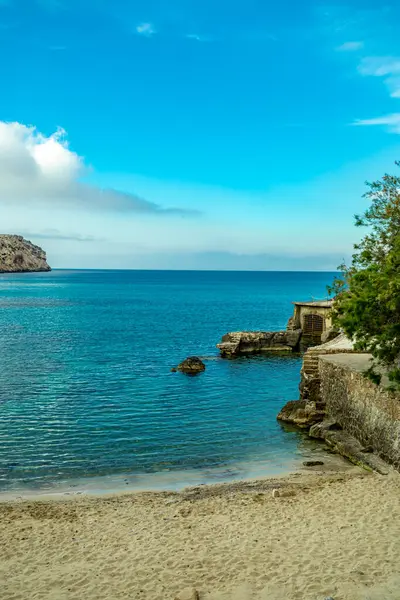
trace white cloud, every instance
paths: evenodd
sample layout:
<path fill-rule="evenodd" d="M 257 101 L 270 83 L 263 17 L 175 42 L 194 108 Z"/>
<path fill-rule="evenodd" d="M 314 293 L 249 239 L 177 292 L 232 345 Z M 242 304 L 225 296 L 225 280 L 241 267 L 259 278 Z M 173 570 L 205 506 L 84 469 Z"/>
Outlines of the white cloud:
<path fill-rule="evenodd" d="M 382 76 L 391 75 L 396 73 L 400 73 L 400 58 L 396 57 L 387 56 L 385 57 L 366 57 L 360 62 L 359 70 L 362 75 L 378 76 Z"/>
<path fill-rule="evenodd" d="M 337 51 L 342 52 L 346 52 L 357 51 L 363 48 L 365 44 L 361 41 L 350 41 L 342 44 L 336 48 Z"/>
<path fill-rule="evenodd" d="M 359 66 L 359 72 L 364 76 L 385 77 L 384 82 L 388 88 L 391 96 L 396 98 L 400 97 L 400 57 L 385 56 L 387 57 L 367 57 L 362 60 Z"/>
<path fill-rule="evenodd" d="M 156 33 L 157 33 L 156 29 L 155 29 L 153 24 L 149 22 L 139 24 L 136 28 L 136 32 L 140 35 L 147 37 L 150 37 Z"/>
<path fill-rule="evenodd" d="M 384 83 L 388 89 L 389 93 L 392 98 L 400 98 L 400 57 L 390 56 L 377 56 L 375 57 L 365 57 L 361 62 L 358 68 L 360 74 L 364 76 L 370 76 L 384 78 Z M 370 119 L 358 120 L 353 124 L 364 126 L 386 126 L 388 132 L 400 134 L 400 113 L 393 113 L 385 116 Z"/>
<path fill-rule="evenodd" d="M 376 118 L 371 119 L 357 120 L 353 125 L 360 126 L 386 126 L 389 132 L 400 134 L 400 113 L 395 113 Z"/>
<path fill-rule="evenodd" d="M 86 171 L 83 159 L 70 149 L 64 130 L 59 129 L 53 134 L 47 137 L 39 132 L 35 127 L 23 125 L 19 123 L 0 122 L 0 203 L 11 205 L 15 204 L 33 207 L 72 208 L 128 213 L 179 214 L 191 212 L 174 208 L 164 209 L 159 205 L 132 194 L 86 184 L 81 180 Z"/>

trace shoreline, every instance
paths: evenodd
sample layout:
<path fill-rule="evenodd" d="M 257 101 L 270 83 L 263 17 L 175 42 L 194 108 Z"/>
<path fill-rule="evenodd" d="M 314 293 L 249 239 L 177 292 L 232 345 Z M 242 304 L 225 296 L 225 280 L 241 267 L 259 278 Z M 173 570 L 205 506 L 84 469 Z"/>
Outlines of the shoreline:
<path fill-rule="evenodd" d="M 191 487 L 178 492 L 165 491 L 116 493 L 104 496 L 76 496 L 53 499 L 17 500 L 0 503 L 0 575 L 3 581 L 2 600 L 24 600 L 33 597 L 43 600 L 126 600 L 134 598 L 146 600 L 175 600 L 188 587 L 197 590 L 200 600 L 316 600 L 331 596 L 336 600 L 397 600 L 400 581 L 398 558 L 400 554 L 400 475 L 392 470 L 388 476 L 367 472 L 353 466 L 346 472 L 296 473 L 283 477 Z"/>
<path fill-rule="evenodd" d="M 182 485 L 179 489 L 157 488 L 146 488 L 107 490 L 92 493 L 79 491 L 71 492 L 37 493 L 31 493 L 16 496 L 5 493 L 0 493 L 0 512 L 6 506 L 20 506 L 37 504 L 48 505 L 75 502 L 92 502 L 123 501 L 127 498 L 144 497 L 174 497 L 178 501 L 190 498 L 199 499 L 215 496 L 228 496 L 234 493 L 267 492 L 277 489 L 291 489 L 323 484 L 327 482 L 344 481 L 371 476 L 372 474 L 359 467 L 349 463 L 347 469 L 330 469 L 323 466 L 317 466 L 278 475 L 193 485 Z"/>
<path fill-rule="evenodd" d="M 78 497 L 88 497 L 99 498 L 111 495 L 141 493 L 181 492 L 189 488 L 236 484 L 240 482 L 246 482 L 283 479 L 293 476 L 311 473 L 345 473 L 351 470 L 354 466 L 350 461 L 337 454 L 330 454 L 320 441 L 315 446 L 306 453 L 301 453 L 298 458 L 281 465 L 282 469 L 271 468 L 271 464 L 267 461 L 246 461 L 209 469 L 186 469 L 179 471 L 163 471 L 152 473 L 132 474 L 126 473 L 102 476 L 87 477 L 50 483 L 46 486 L 38 488 L 21 487 L 9 490 L 0 491 L 0 503 L 25 500 L 59 500 Z M 308 460 L 316 460 L 324 462 L 322 466 L 306 467 L 302 464 Z"/>

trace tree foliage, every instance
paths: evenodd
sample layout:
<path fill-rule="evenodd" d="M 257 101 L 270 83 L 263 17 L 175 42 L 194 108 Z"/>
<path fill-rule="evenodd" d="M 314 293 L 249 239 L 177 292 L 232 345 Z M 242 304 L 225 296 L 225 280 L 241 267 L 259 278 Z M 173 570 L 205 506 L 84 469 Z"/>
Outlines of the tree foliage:
<path fill-rule="evenodd" d="M 371 203 L 363 215 L 355 217 L 355 226 L 360 227 L 367 227 L 368 231 L 359 244 L 354 245 L 355 252 L 350 266 L 341 265 L 342 277 L 335 280 L 330 292 L 336 294 L 336 299 L 333 314 L 334 322 L 341 327 L 350 338 L 354 340 L 357 349 L 370 351 L 379 363 L 389 368 L 389 378 L 394 382 L 400 383 L 400 177 L 386 174 L 382 179 L 372 183 L 366 183 L 369 189 L 364 196 Z M 371 372 L 371 378 L 377 375 Z M 400 161 L 395 164 L 400 167 Z"/>

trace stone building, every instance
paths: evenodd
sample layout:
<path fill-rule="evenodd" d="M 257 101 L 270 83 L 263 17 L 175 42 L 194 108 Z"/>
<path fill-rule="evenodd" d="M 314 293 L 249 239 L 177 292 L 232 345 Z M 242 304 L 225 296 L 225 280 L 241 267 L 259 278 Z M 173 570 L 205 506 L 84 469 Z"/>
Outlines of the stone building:
<path fill-rule="evenodd" d="M 294 314 L 291 318 L 288 325 L 288 329 L 295 330 L 301 329 L 303 336 L 320 339 L 323 334 L 332 327 L 331 310 L 332 310 L 333 300 L 326 300 L 324 301 L 298 302 L 293 302 L 294 306 Z"/>
<path fill-rule="evenodd" d="M 294 313 L 287 325 L 286 331 L 240 331 L 227 333 L 217 345 L 223 358 L 233 358 L 238 356 L 254 354 L 261 354 L 265 352 L 297 352 L 306 350 L 310 346 L 331 340 L 340 333 L 332 327 L 332 321 L 331 312 L 334 300 L 324 300 L 326 301 L 294 302 Z"/>

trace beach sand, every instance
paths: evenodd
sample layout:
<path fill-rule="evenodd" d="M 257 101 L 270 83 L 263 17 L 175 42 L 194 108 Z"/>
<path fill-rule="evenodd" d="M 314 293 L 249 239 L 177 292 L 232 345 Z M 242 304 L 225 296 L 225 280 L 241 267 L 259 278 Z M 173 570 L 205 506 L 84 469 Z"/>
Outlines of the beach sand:
<path fill-rule="evenodd" d="M 126 599 L 173 600 L 184 588 L 193 587 L 199 592 L 200 600 L 281 600 L 321 600 L 330 595 L 336 600 L 400 599 L 400 474 L 392 473 L 386 477 L 353 468 L 344 473 L 299 473 L 284 478 L 189 488 L 180 493 L 162 492 L 132 493 L 103 497 L 77 496 L 55 500 L 26 500 L 0 503 L 0 600 L 113 600 Z M 293 492 L 293 496 L 273 497 L 272 488 Z"/>

